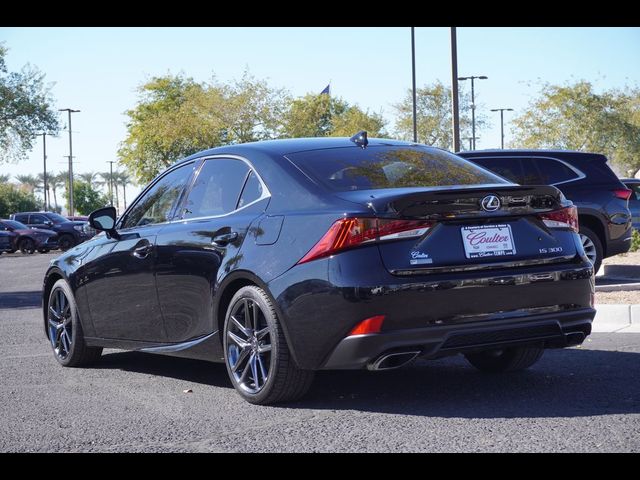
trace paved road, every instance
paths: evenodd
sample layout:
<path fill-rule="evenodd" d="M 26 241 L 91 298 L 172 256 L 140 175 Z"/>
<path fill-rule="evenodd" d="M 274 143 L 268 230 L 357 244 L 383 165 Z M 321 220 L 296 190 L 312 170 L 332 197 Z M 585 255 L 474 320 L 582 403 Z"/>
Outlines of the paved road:
<path fill-rule="evenodd" d="M 321 372 L 307 398 L 299 403 L 273 407 L 249 406 L 234 393 L 222 365 L 146 354 L 107 350 L 97 368 L 64 369 L 55 362 L 43 334 L 38 307 L 42 274 L 53 254 L 28 256 L 0 255 L 0 398 L 0 451 L 406 451 L 485 451 L 640 452 L 640 334 L 595 334 L 582 348 L 548 351 L 535 367 L 524 373 L 495 376 L 477 373 L 459 357 L 417 364 L 397 372 Z"/>

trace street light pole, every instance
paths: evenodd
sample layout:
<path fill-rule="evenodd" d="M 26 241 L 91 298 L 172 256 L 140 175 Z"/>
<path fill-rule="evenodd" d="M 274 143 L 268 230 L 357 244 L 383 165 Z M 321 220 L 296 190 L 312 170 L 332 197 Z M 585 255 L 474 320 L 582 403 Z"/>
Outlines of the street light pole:
<path fill-rule="evenodd" d="M 43 168 L 44 196 L 44 211 L 48 211 L 49 209 L 48 188 L 48 182 L 46 160 L 47 160 L 46 147 L 46 135 L 52 135 L 43 131 L 41 134 L 43 138 Z"/>
<path fill-rule="evenodd" d="M 504 123 L 503 112 L 506 111 L 513 111 L 513 109 L 511 108 L 500 108 L 496 109 L 491 109 L 492 112 L 495 112 L 500 111 L 501 127 L 501 149 L 504 149 Z"/>
<path fill-rule="evenodd" d="M 72 132 L 71 117 L 71 113 L 77 113 L 81 111 L 68 108 L 65 109 L 59 109 L 59 111 L 68 111 L 69 142 L 69 168 L 68 166 L 69 174 L 69 180 L 68 178 L 69 186 L 68 191 L 69 201 L 68 216 L 74 216 L 73 186 L 73 166 L 72 143 Z"/>
<path fill-rule="evenodd" d="M 451 94 L 452 100 L 452 119 L 453 141 L 453 151 L 455 152 L 460 151 L 459 112 L 458 86 L 457 51 L 457 42 L 456 27 L 451 27 L 451 57 L 452 79 L 452 90 Z"/>
<path fill-rule="evenodd" d="M 471 76 L 467 77 L 459 77 L 458 79 L 462 81 L 467 80 L 471 80 L 471 89 L 472 101 L 471 105 L 472 115 L 472 127 L 473 149 L 476 150 L 476 145 L 475 138 L 476 140 L 475 127 L 475 110 L 476 108 L 475 101 L 474 80 L 476 79 L 483 80 L 489 78 L 486 76 Z"/>
<path fill-rule="evenodd" d="M 414 143 L 417 143 L 417 121 L 416 92 L 416 83 L 415 60 L 415 37 L 414 32 L 415 28 L 411 26 L 411 46 L 412 68 L 412 86 L 413 108 L 413 139 Z"/>

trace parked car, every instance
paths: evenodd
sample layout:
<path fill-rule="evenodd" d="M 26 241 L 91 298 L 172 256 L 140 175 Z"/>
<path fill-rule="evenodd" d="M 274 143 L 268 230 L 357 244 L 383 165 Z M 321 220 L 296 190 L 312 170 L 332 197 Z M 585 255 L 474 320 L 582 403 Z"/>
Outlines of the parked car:
<path fill-rule="evenodd" d="M 58 245 L 61 251 L 65 251 L 78 244 L 92 237 L 91 232 L 88 227 L 88 222 L 75 221 L 71 221 L 60 215 L 54 212 L 21 212 L 10 215 L 10 218 L 26 225 L 30 228 L 35 228 L 51 230 L 57 233 L 58 237 Z"/>
<path fill-rule="evenodd" d="M 225 362 L 232 385 L 250 403 L 265 404 L 300 398 L 310 386 L 315 370 L 350 369 L 384 370 L 403 366 L 419 356 L 430 358 L 463 353 L 472 365 L 486 371 L 514 371 L 532 366 L 546 349 L 580 344 L 591 331 L 594 292 L 593 269 L 577 234 L 578 221 L 575 207 L 553 186 L 518 186 L 444 150 L 389 139 L 368 140 L 363 132 L 353 138 L 277 140 L 221 147 L 195 154 L 173 165 L 149 184 L 118 220 L 113 206 L 92 212 L 89 222 L 102 233 L 55 259 L 44 276 L 43 323 L 57 361 L 64 366 L 82 366 L 98 360 L 103 347 L 131 349 Z"/>
<path fill-rule="evenodd" d="M 88 222 L 88 216 L 66 216 L 67 219 L 71 221 L 75 221 Z"/>
<path fill-rule="evenodd" d="M 483 150 L 459 152 L 459 155 L 498 174 L 507 179 L 522 185 L 554 185 L 570 200 L 578 207 L 580 234 L 584 248 L 596 271 L 600 268 L 602 259 L 629 251 L 631 243 L 631 217 L 628 202 L 631 192 L 618 178 L 608 165 L 606 156 L 599 154 L 558 150 Z"/>
<path fill-rule="evenodd" d="M 10 238 L 10 247 L 6 250 L 12 253 L 19 250 L 23 253 L 33 254 L 36 250 L 42 253 L 46 253 L 53 249 L 58 248 L 56 232 L 50 230 L 30 228 L 19 222 L 12 220 L 6 220 L 0 219 L 0 231 L 7 233 Z"/>
<path fill-rule="evenodd" d="M 629 198 L 629 209 L 631 213 L 632 217 L 632 224 L 634 229 L 640 230 L 640 179 L 632 178 L 634 179 L 622 179 L 622 181 L 628 189 L 633 190 Z"/>
<path fill-rule="evenodd" d="M 0 255 L 5 252 L 11 250 L 11 244 L 12 246 L 11 240 L 11 236 L 8 232 L 2 231 L 0 229 Z"/>

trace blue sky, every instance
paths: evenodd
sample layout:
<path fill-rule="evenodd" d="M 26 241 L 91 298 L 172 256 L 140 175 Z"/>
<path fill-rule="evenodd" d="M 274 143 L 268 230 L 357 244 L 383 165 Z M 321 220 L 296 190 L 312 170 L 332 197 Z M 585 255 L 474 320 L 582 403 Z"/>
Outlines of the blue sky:
<path fill-rule="evenodd" d="M 116 150 L 126 134 L 124 112 L 136 104 L 136 87 L 151 76 L 182 72 L 199 80 L 208 80 L 214 73 L 221 82 L 240 77 L 246 68 L 258 78 L 266 78 L 273 86 L 286 87 L 294 96 L 321 91 L 331 80 L 332 94 L 384 115 L 389 121 L 387 129 L 393 131 L 393 104 L 399 101 L 411 85 L 410 52 L 410 28 L 362 28 L 93 28 L 0 28 L 0 40 L 9 50 L 6 60 L 10 70 L 17 70 L 27 63 L 37 66 L 53 84 L 52 91 L 58 108 L 69 107 L 83 111 L 73 116 L 75 172 L 108 171 L 108 160 L 116 160 Z M 559 83 L 582 79 L 590 80 L 599 89 L 640 84 L 640 28 L 498 28 L 458 28 L 458 75 L 486 75 L 490 79 L 476 83 L 477 103 L 489 116 L 492 126 L 480 132 L 477 148 L 491 148 L 500 146 L 499 114 L 489 112 L 489 108 L 510 107 L 521 112 L 537 90 L 536 81 Z M 417 27 L 416 32 L 416 73 L 418 86 L 439 80 L 450 84 L 450 29 L 443 27 Z M 64 156 L 69 154 L 66 132 L 58 138 L 47 138 L 48 169 L 56 171 L 66 168 Z M 0 165 L 0 173 L 38 173 L 42 168 L 42 146 L 39 140 L 28 160 L 17 165 Z M 507 111 L 504 118 L 507 124 L 511 114 Z"/>

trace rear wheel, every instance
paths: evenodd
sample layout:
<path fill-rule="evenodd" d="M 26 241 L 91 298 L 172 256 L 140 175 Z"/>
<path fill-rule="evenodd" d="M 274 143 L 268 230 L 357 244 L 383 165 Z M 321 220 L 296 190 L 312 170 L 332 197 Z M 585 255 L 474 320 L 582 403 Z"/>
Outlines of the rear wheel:
<path fill-rule="evenodd" d="M 24 254 L 32 254 L 34 253 L 36 248 L 34 240 L 30 238 L 22 238 L 24 239 L 20 240 L 19 247 L 20 251 Z"/>
<path fill-rule="evenodd" d="M 479 370 L 489 372 L 505 372 L 523 370 L 529 368 L 540 359 L 544 351 L 544 347 L 540 346 L 527 346 L 525 347 L 513 347 L 509 348 L 492 350 L 465 355 L 468 362 Z"/>
<path fill-rule="evenodd" d="M 223 335 L 225 362 L 230 379 L 237 392 L 247 401 L 254 404 L 269 404 L 299 399 L 308 391 L 314 376 L 314 372 L 300 369 L 296 366 L 290 352 L 275 309 L 269 297 L 260 287 L 248 286 L 240 289 L 231 300 L 226 316 Z"/>
<path fill-rule="evenodd" d="M 594 267 L 594 272 L 597 273 L 601 265 L 603 257 L 603 249 L 601 240 L 593 231 L 586 227 L 580 226 L 579 235 L 586 255 L 593 265 Z"/>
<path fill-rule="evenodd" d="M 49 338 L 56 360 L 62 365 L 68 367 L 80 367 L 96 362 L 102 354 L 102 347 L 90 347 L 86 345 L 80 320 L 78 315 L 76 303 L 71 289 L 65 280 L 61 279 L 54 284 L 49 296 L 47 312 L 47 329 Z"/>
<path fill-rule="evenodd" d="M 49 252 L 50 250 L 47 248 L 42 248 L 38 250 L 39 252 L 44 254 Z"/>

